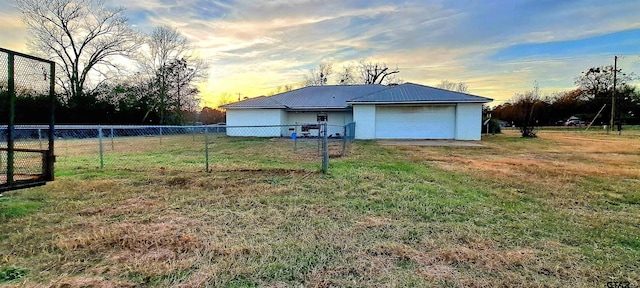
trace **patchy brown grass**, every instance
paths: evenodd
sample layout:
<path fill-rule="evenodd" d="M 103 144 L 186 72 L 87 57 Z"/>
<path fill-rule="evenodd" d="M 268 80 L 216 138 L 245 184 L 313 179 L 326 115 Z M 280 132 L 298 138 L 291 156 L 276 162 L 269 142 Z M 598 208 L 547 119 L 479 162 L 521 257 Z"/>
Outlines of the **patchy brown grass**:
<path fill-rule="evenodd" d="M 594 134 L 541 132 L 538 139 L 521 139 L 514 134 L 491 136 L 482 141 L 483 147 L 381 147 L 372 142 L 355 142 L 346 157 L 332 158 L 329 176 L 295 163 L 317 160 L 316 156 L 296 155 L 285 140 L 216 139 L 211 172 L 204 172 L 175 160 L 170 166 L 143 156 L 150 151 L 168 160 L 187 159 L 193 150 L 162 146 L 166 155 L 145 146 L 141 155 L 132 155 L 140 164 L 104 170 L 78 169 L 84 155 L 59 157 L 60 177 L 43 187 L 8 193 L 6 199 L 43 203 L 39 208 L 22 217 L 6 218 L 0 227 L 0 269 L 11 266 L 27 268 L 31 273 L 20 281 L 1 284 L 21 287 L 339 287 L 601 287 L 608 281 L 625 281 L 638 286 L 640 215 L 639 177 L 640 145 L 637 138 Z"/>
<path fill-rule="evenodd" d="M 588 176 L 621 178 L 640 178 L 640 146 L 640 141 L 635 137 L 627 137 L 623 138 L 598 135 L 583 136 L 563 133 L 547 133 L 541 132 L 538 139 L 531 139 L 530 141 L 543 142 L 544 148 L 532 150 L 528 145 L 510 145 L 505 148 L 504 141 L 496 142 L 482 142 L 486 146 L 481 149 L 467 149 L 463 151 L 457 150 L 453 153 L 441 153 L 451 149 L 443 148 L 439 149 L 431 147 L 427 148 L 417 147 L 403 148 L 409 151 L 414 160 L 431 161 L 448 170 L 463 172 L 474 172 L 478 175 L 504 176 L 505 177 L 546 178 L 550 177 L 563 182 L 572 180 L 572 176 Z M 518 135 L 512 131 L 508 131 L 504 136 L 492 136 L 497 137 L 519 139 Z"/>

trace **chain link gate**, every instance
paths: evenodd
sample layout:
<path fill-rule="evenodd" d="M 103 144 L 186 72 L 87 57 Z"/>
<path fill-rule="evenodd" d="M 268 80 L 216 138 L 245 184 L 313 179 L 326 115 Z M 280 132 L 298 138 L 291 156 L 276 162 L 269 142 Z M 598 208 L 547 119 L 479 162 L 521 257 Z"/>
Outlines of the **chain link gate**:
<path fill-rule="evenodd" d="M 53 134 L 54 128 L 55 86 L 55 63 L 51 61 L 9 50 L 0 48 L 0 192 L 41 185 L 54 179 L 54 139 Z M 15 129 L 25 125 L 37 127 L 38 133 L 29 132 L 25 134 L 22 129 Z M 46 145 L 42 144 L 42 138 L 46 139 Z"/>

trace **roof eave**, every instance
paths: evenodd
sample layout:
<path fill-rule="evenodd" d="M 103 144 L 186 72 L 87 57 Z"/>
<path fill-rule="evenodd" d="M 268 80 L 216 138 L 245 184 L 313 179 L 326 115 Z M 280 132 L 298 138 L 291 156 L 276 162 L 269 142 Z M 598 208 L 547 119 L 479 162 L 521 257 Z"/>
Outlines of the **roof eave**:
<path fill-rule="evenodd" d="M 331 107 L 327 106 L 310 106 L 308 107 L 288 107 L 287 110 L 332 110 L 341 110 L 348 109 L 351 107 L 347 106 L 335 106 Z"/>
<path fill-rule="evenodd" d="M 286 107 L 271 107 L 249 106 L 245 106 L 239 107 L 237 106 L 233 107 L 223 106 L 218 107 L 226 110 L 243 109 L 286 109 Z"/>
<path fill-rule="evenodd" d="M 494 100 L 491 99 L 481 100 L 459 101 L 347 101 L 348 104 L 355 105 L 378 104 L 386 104 L 384 105 L 393 104 L 399 105 L 406 104 L 447 104 L 470 103 L 488 103 Z"/>

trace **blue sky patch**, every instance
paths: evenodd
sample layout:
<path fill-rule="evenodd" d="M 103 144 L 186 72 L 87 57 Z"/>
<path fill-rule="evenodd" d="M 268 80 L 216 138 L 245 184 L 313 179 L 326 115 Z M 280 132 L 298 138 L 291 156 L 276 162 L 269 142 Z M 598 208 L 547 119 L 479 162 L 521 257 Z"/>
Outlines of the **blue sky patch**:
<path fill-rule="evenodd" d="M 540 58 L 561 58 L 574 57 L 578 55 L 610 54 L 613 55 L 637 54 L 640 50 L 640 29 L 635 29 L 575 40 L 515 45 L 506 48 L 493 55 L 490 60 L 499 62 L 523 59 Z"/>

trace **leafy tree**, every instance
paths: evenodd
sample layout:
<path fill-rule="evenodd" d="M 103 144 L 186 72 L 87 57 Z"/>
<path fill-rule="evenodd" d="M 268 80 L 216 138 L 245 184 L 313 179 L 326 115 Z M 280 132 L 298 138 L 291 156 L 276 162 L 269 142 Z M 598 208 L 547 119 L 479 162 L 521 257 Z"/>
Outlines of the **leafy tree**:
<path fill-rule="evenodd" d="M 118 56 L 127 56 L 137 49 L 138 45 L 136 40 L 137 36 L 127 24 L 127 19 L 123 16 L 124 8 L 106 8 L 103 0 L 16 0 L 17 6 L 21 11 L 23 21 L 28 27 L 31 38 L 29 44 L 32 49 L 50 57 L 58 64 L 60 74 L 56 76 L 59 86 L 64 89 L 66 97 L 65 102 L 73 98 L 83 96 L 89 82 L 93 83 L 92 88 L 97 87 L 99 83 L 113 77 L 112 71 L 119 68 L 113 59 Z"/>
<path fill-rule="evenodd" d="M 623 124 L 640 124 L 640 92 L 635 86 L 625 85 L 617 89 L 617 104 L 616 108 L 619 114 L 617 115 Z"/>
<path fill-rule="evenodd" d="M 150 96 L 150 102 L 148 113 L 154 110 L 160 115 L 160 124 L 181 124 L 184 122 L 182 116 L 184 111 L 194 111 L 200 100 L 196 97 L 199 92 L 198 89 L 190 85 L 193 79 L 197 76 L 194 68 L 189 67 L 185 59 L 177 59 L 168 63 L 157 71 L 156 76 L 152 81 L 155 85 L 151 85 Z M 159 95 L 158 99 L 154 98 L 153 95 Z"/>
<path fill-rule="evenodd" d="M 214 109 L 209 107 L 205 107 L 201 110 L 200 115 L 200 121 L 204 124 L 214 124 L 221 123 L 225 122 L 226 117 L 226 113 L 223 111 L 216 109 Z"/>
<path fill-rule="evenodd" d="M 577 116 L 583 118 L 593 117 L 595 115 L 588 114 L 584 114 L 584 108 L 587 103 L 582 96 L 582 91 L 579 89 L 556 93 L 548 98 L 548 102 L 550 103 L 548 110 L 549 118 L 544 122 L 548 125 L 556 125 L 558 124 L 563 125 L 568 118 L 572 116 Z"/>
<path fill-rule="evenodd" d="M 614 67 L 610 65 L 607 66 L 593 67 L 583 72 L 581 76 L 579 76 L 575 79 L 575 83 L 583 93 L 583 96 L 589 99 L 593 99 L 599 96 L 608 94 L 613 90 L 614 74 Z M 635 78 L 634 73 L 622 73 L 621 69 L 618 69 L 616 77 L 616 85 L 621 87 L 624 86 Z"/>
<path fill-rule="evenodd" d="M 607 66 L 593 67 L 584 72 L 575 79 L 575 83 L 582 92 L 581 96 L 586 102 L 584 106 L 584 110 L 589 117 L 595 117 L 596 113 L 605 105 L 611 105 L 613 95 L 614 83 L 614 67 L 610 65 Z M 616 106 L 625 106 L 623 99 L 628 98 L 631 91 L 628 87 L 628 83 L 637 78 L 634 73 L 623 73 L 621 69 L 616 70 L 616 93 L 617 95 Z M 603 119 L 611 119 L 611 108 L 603 110 L 602 115 Z"/>

